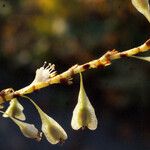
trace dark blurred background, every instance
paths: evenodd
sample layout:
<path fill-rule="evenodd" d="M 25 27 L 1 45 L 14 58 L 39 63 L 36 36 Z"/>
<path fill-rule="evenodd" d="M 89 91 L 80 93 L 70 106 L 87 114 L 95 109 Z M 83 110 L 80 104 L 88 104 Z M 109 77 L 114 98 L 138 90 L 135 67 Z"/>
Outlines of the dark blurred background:
<path fill-rule="evenodd" d="M 56 64 L 57 73 L 61 73 L 76 63 L 81 64 L 97 58 L 103 54 L 108 50 L 116 49 L 120 51 L 132 48 L 141 44 L 149 38 L 150 29 L 150 25 L 146 19 L 133 7 L 130 0 L 114 0 L 42 0 L 0 0 L 0 90 L 8 87 L 12 87 L 17 90 L 29 84 L 34 79 L 35 71 L 38 67 L 42 66 L 44 61 L 50 62 Z M 99 124 L 97 130 L 93 131 L 86 130 L 84 131 L 74 131 L 70 125 L 72 112 L 77 102 L 79 87 L 79 75 L 74 77 L 74 84 L 69 86 L 65 85 L 54 85 L 29 95 L 34 99 L 41 108 L 63 126 L 67 133 L 69 138 L 63 146 L 58 144 L 54 146 L 48 143 L 45 138 L 39 143 L 33 140 L 28 139 L 23 136 L 15 124 L 11 120 L 0 117 L 0 150 L 4 150 L 8 149 L 15 150 L 30 150 L 34 149 L 39 150 L 43 149 L 60 150 L 116 150 L 150 150 L 150 123 L 149 119 L 150 113 L 150 96 L 149 91 L 150 87 L 149 76 L 150 72 L 149 63 L 131 58 L 124 59 L 113 61 L 112 65 L 102 70 L 91 70 L 83 73 L 85 88 L 88 96 L 95 109 Z M 41 123 L 38 115 L 32 104 L 26 100 L 20 99 L 24 107 L 28 122 L 33 123 L 40 128 Z M 150 53 L 140 54 L 143 55 L 149 55 Z"/>

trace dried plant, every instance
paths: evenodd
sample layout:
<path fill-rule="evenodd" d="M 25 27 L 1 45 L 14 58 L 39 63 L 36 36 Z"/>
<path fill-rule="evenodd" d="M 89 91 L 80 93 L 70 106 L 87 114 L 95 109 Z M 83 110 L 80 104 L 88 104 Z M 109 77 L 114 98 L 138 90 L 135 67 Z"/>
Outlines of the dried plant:
<path fill-rule="evenodd" d="M 72 118 L 71 125 L 73 129 L 77 130 L 81 128 L 83 129 L 86 127 L 94 131 L 97 127 L 98 122 L 96 116 L 95 111 L 89 100 L 84 88 L 82 76 L 81 74 L 89 69 L 103 69 L 103 68 L 111 65 L 113 60 L 120 59 L 127 57 L 132 57 L 136 59 L 139 59 L 150 62 L 150 57 L 144 57 L 134 56 L 137 54 L 148 51 L 150 50 L 150 38 L 146 42 L 141 45 L 131 49 L 125 51 L 119 52 L 118 50 L 114 49 L 110 51 L 107 51 L 104 55 L 99 58 L 86 63 L 81 65 L 77 64 L 71 67 L 67 70 L 60 74 L 56 74 L 55 65 L 50 63 L 48 64 L 45 62 L 43 66 L 36 70 L 36 74 L 33 82 L 27 86 L 23 88 L 18 90 L 14 90 L 13 88 L 9 88 L 5 89 L 0 92 L 0 103 L 1 109 L 4 109 L 3 104 L 6 102 L 10 102 L 10 104 L 6 110 L 1 112 L 5 118 L 10 118 L 20 129 L 24 136 L 33 139 L 40 141 L 42 137 L 42 132 L 51 144 L 55 144 L 64 142 L 68 138 L 64 129 L 53 119 L 46 114 L 33 100 L 25 95 L 40 89 L 44 88 L 53 84 L 57 84 L 62 83 L 72 84 L 74 75 L 80 74 L 80 87 L 77 105 L 75 107 Z M 25 122 L 26 118 L 23 111 L 24 109 L 17 99 L 19 97 L 26 98 L 34 105 L 38 112 L 40 116 L 42 124 L 41 129 L 41 133 L 33 124 L 29 124 Z M 136 9 L 144 15 L 150 23 L 150 10 L 148 0 L 131 0 Z"/>

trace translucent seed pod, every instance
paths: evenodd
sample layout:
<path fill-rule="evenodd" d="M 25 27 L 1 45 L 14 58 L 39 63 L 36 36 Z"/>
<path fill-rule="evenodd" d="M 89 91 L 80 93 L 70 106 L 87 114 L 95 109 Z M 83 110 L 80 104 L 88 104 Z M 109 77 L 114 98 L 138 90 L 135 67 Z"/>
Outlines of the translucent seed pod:
<path fill-rule="evenodd" d="M 91 130 L 95 130 L 97 128 L 97 124 L 98 124 L 97 118 L 95 114 L 95 111 L 89 100 L 89 98 L 88 98 L 83 85 L 82 75 L 80 73 L 80 89 L 78 97 L 78 101 L 77 104 L 74 109 L 72 118 L 71 123 L 72 128 L 75 130 L 77 130 L 81 128 L 84 129 L 86 127 L 90 129 Z"/>
<path fill-rule="evenodd" d="M 41 129 L 48 141 L 52 144 L 62 143 L 68 138 L 66 133 L 64 129 L 53 119 L 50 117 L 40 109 L 40 107 L 32 100 L 28 97 L 26 96 L 22 96 L 29 99 L 34 105 L 38 111 L 42 122 L 42 127 Z"/>
<path fill-rule="evenodd" d="M 18 125 L 23 135 L 28 138 L 34 139 L 38 141 L 40 141 L 42 136 L 42 132 L 39 132 L 37 128 L 32 124 L 26 123 L 11 117 L 10 117 L 14 122 L 15 123 Z"/>
<path fill-rule="evenodd" d="M 11 117 L 16 118 L 23 121 L 23 120 L 27 119 L 26 118 L 23 112 L 24 108 L 23 107 L 18 101 L 16 98 L 15 98 L 11 100 L 10 103 L 9 107 L 7 109 L 3 115 L 3 117 Z"/>
<path fill-rule="evenodd" d="M 51 144 L 64 143 L 64 142 L 67 138 L 67 135 L 63 128 L 53 119 L 45 114 L 42 114 L 42 131 L 47 139 Z"/>
<path fill-rule="evenodd" d="M 149 0 L 131 0 L 134 7 L 147 18 L 147 19 L 150 23 L 150 11 Z"/>
<path fill-rule="evenodd" d="M 37 140 L 38 141 L 40 141 L 42 137 L 42 132 L 39 132 L 37 128 L 32 124 L 26 123 L 20 120 L 14 118 L 10 116 L 8 116 L 20 129 L 20 130 L 25 137 Z M 0 111 L 0 113 L 4 114 L 6 112 Z"/>

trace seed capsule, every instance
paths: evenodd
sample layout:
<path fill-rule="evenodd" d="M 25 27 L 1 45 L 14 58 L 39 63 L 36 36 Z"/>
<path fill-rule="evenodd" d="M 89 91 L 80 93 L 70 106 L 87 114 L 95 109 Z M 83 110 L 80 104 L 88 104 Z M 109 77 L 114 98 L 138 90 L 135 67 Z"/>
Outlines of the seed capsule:
<path fill-rule="evenodd" d="M 3 117 L 11 117 L 16 118 L 23 121 L 23 120 L 27 119 L 26 118 L 23 112 L 24 108 L 23 107 L 18 101 L 16 98 L 15 98 L 11 100 L 10 103 L 9 107 L 7 109 L 3 115 Z"/>
<path fill-rule="evenodd" d="M 68 138 L 66 133 L 62 127 L 52 118 L 50 117 L 45 113 L 41 110 L 41 109 L 33 100 L 26 96 L 22 96 L 26 98 L 27 98 L 33 103 L 35 107 L 38 111 L 42 122 L 42 127 L 41 129 L 48 141 L 52 144 L 62 143 Z"/>
<path fill-rule="evenodd" d="M 19 127 L 23 135 L 28 138 L 34 139 L 38 141 L 40 141 L 42 136 L 42 132 L 39 132 L 37 128 L 32 124 L 26 123 L 18 120 L 14 118 L 10 117 Z"/>
<path fill-rule="evenodd" d="M 78 97 L 78 101 L 77 104 L 74 109 L 72 118 L 71 123 L 72 128 L 75 130 L 77 130 L 81 128 L 84 129 L 86 127 L 90 129 L 91 130 L 95 130 L 97 127 L 97 123 L 98 125 L 97 119 L 95 113 L 95 111 L 88 98 L 85 91 L 83 84 L 82 76 L 80 73 L 80 89 Z"/>
<path fill-rule="evenodd" d="M 150 23 L 150 11 L 149 0 L 131 0 L 134 7 L 147 18 L 147 19 Z"/>

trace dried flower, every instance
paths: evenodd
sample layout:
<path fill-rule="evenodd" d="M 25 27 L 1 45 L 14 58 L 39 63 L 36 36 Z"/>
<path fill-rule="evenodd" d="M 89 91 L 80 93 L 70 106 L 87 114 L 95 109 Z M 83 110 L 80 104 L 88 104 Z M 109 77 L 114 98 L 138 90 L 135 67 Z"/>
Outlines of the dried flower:
<path fill-rule="evenodd" d="M 48 141 L 52 144 L 62 143 L 67 139 L 67 135 L 63 128 L 53 119 L 50 117 L 39 108 L 39 107 L 33 100 L 26 96 L 22 96 L 29 99 L 34 105 L 38 111 L 42 122 L 42 127 L 41 129 Z"/>
<path fill-rule="evenodd" d="M 95 111 L 88 98 L 84 89 L 82 78 L 82 76 L 80 73 L 80 89 L 78 98 L 78 102 L 74 109 L 72 118 L 71 123 L 72 128 L 75 130 L 77 130 L 81 128 L 84 129 L 86 127 L 90 129 L 91 130 L 95 130 L 97 127 L 97 119 L 95 113 Z"/>
<path fill-rule="evenodd" d="M 150 22 L 150 11 L 149 0 L 131 0 L 132 2 L 132 3 L 136 9 L 146 17 L 149 22 Z"/>
<path fill-rule="evenodd" d="M 10 103 L 9 107 L 7 109 L 3 115 L 3 117 L 11 117 L 16 118 L 20 120 L 25 120 L 26 119 L 24 113 L 23 112 L 24 108 L 23 107 L 18 101 L 15 97 L 14 99 L 11 100 Z"/>

